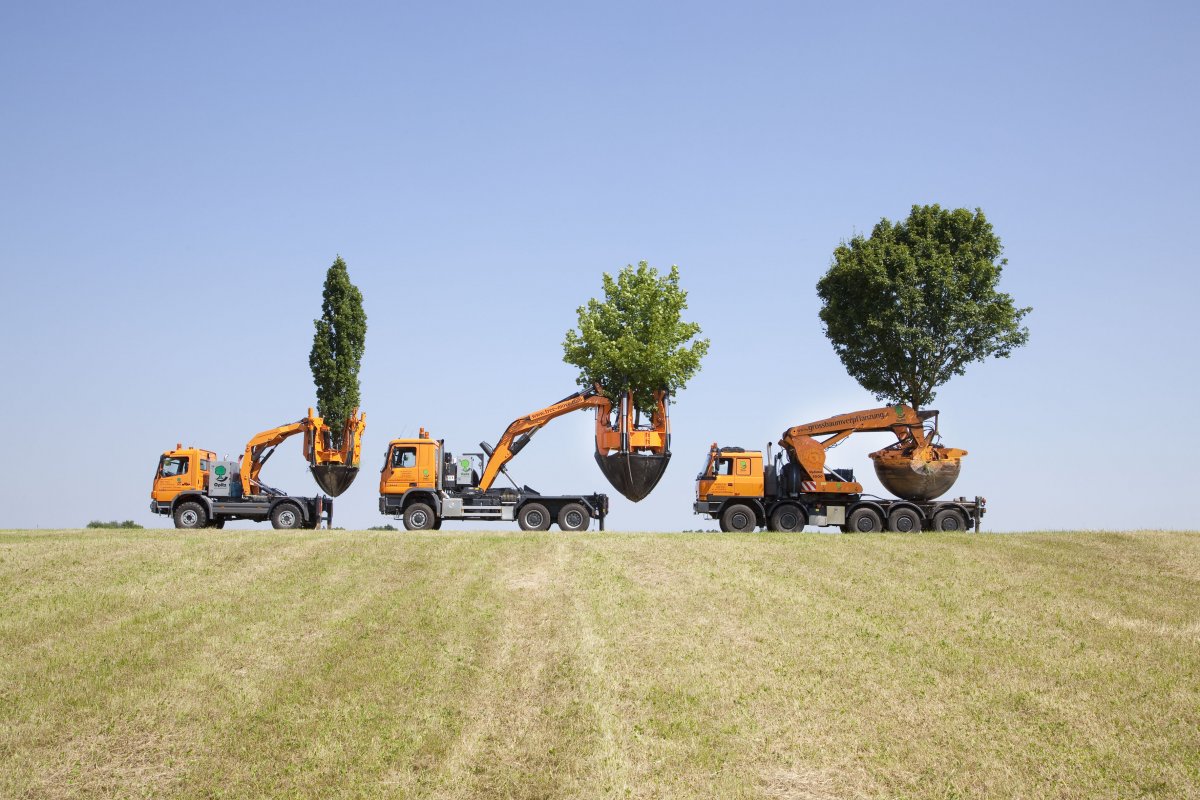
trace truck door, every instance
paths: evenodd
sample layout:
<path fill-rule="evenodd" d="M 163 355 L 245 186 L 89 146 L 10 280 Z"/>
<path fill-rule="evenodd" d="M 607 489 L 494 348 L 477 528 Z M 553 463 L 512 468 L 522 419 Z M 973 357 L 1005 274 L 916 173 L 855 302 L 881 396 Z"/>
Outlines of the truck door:
<path fill-rule="evenodd" d="M 409 444 L 398 444 L 393 446 L 389 455 L 390 472 L 387 482 L 387 494 L 401 494 L 418 486 L 417 447 Z"/>
<path fill-rule="evenodd" d="M 162 502 L 170 502 L 180 493 L 194 487 L 190 474 L 190 465 L 191 459 L 186 455 L 168 454 L 161 457 L 155 479 L 152 495 L 152 499 Z"/>

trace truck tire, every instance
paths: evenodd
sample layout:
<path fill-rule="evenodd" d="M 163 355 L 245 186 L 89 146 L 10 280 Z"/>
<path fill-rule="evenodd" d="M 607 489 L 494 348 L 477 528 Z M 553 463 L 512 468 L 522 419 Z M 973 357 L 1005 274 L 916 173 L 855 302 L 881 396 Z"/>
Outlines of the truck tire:
<path fill-rule="evenodd" d="M 870 507 L 862 507 L 853 510 L 849 515 L 845 529 L 846 532 L 859 533 L 868 533 L 879 532 L 883 530 L 883 522 L 879 513 Z"/>
<path fill-rule="evenodd" d="M 217 519 L 209 521 L 207 527 L 215 529 L 223 529 L 225 525 L 226 519 Z"/>
<path fill-rule="evenodd" d="M 801 532 L 807 523 L 805 512 L 795 505 L 788 504 L 779 506 L 772 512 L 770 522 L 770 530 L 782 532 Z"/>
<path fill-rule="evenodd" d="M 295 529 L 303 527 L 304 523 L 303 517 L 299 508 L 295 504 L 288 502 L 278 504 L 271 512 L 271 519 L 272 527 L 276 529 L 286 530 Z"/>
<path fill-rule="evenodd" d="M 584 506 L 578 503 L 568 503 L 560 509 L 557 520 L 559 527 L 564 531 L 586 531 L 590 524 L 590 514 Z"/>
<path fill-rule="evenodd" d="M 757 526 L 757 520 L 754 511 L 746 505 L 740 504 L 734 504 L 725 509 L 721 517 L 721 530 L 725 532 L 753 532 Z"/>
<path fill-rule="evenodd" d="M 437 524 L 437 517 L 432 508 L 427 503 L 415 502 L 406 507 L 403 513 L 403 524 L 408 531 L 434 529 Z"/>
<path fill-rule="evenodd" d="M 894 509 L 889 516 L 888 523 L 889 530 L 902 533 L 919 533 L 922 529 L 922 522 L 920 516 L 913 509 L 906 507 Z"/>
<path fill-rule="evenodd" d="M 956 509 L 948 508 L 940 510 L 934 514 L 932 528 L 936 531 L 955 531 L 960 532 L 966 530 L 967 526 L 966 521 L 961 512 Z"/>
<path fill-rule="evenodd" d="M 550 529 L 551 515 L 545 506 L 538 503 L 528 503 L 522 507 L 518 515 L 518 524 L 521 529 L 527 531 L 544 531 Z"/>
<path fill-rule="evenodd" d="M 172 515 L 176 529 L 198 529 L 206 527 L 208 523 L 207 513 L 201 503 L 190 501 L 179 504 Z"/>

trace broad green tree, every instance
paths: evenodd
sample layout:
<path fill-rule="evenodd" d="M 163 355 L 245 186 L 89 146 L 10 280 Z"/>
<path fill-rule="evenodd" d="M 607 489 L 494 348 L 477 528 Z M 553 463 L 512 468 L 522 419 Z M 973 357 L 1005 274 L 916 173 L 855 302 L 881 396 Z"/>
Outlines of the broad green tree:
<path fill-rule="evenodd" d="M 345 262 L 339 255 L 328 270 L 324 284 L 321 316 L 314 321 L 315 333 L 309 360 L 316 388 L 318 412 L 326 421 L 336 442 L 340 440 L 345 421 L 360 401 L 359 368 L 364 349 L 367 324 L 360 290 L 351 282 Z"/>
<path fill-rule="evenodd" d="M 564 341 L 564 361 L 579 368 L 578 383 L 583 386 L 598 384 L 611 400 L 623 391 L 631 391 L 636 409 L 648 413 L 654 409 L 653 391 L 663 389 L 675 392 L 684 388 L 690 378 L 696 374 L 709 347 L 709 339 L 697 338 L 701 332 L 699 324 L 682 320 L 682 313 L 687 307 L 687 293 L 680 287 L 678 266 L 672 266 L 668 275 L 663 275 L 642 260 L 636 268 L 629 264 L 615 276 L 603 273 L 603 300 L 592 299 L 578 309 L 578 329 L 569 330 Z"/>
<path fill-rule="evenodd" d="M 907 219 L 896 223 L 883 218 L 866 238 L 859 234 L 835 249 L 829 270 L 816 285 L 823 305 L 819 314 L 829 340 L 851 376 L 880 400 L 906 403 L 917 410 L 928 406 L 935 398 L 937 388 L 965 370 L 965 365 L 991 357 L 1006 357 L 1028 341 L 1029 330 L 1020 323 L 1032 309 L 1015 305 L 1012 296 L 997 289 L 1006 259 L 1002 258 L 1002 243 L 980 209 L 944 209 L 937 205 L 913 206 Z"/>

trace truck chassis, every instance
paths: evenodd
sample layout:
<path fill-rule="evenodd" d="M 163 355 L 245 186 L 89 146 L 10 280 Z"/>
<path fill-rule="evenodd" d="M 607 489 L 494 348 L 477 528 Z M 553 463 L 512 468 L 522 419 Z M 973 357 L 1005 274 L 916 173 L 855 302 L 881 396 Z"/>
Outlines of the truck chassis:
<path fill-rule="evenodd" d="M 725 497 L 710 496 L 708 500 L 694 502 L 694 512 L 719 521 L 722 530 L 749 532 L 761 526 L 773 531 L 801 531 L 806 525 L 823 526 L 839 526 L 843 532 L 871 532 L 962 531 L 972 528 L 978 533 L 986 508 L 986 499 L 978 496 L 970 500 L 964 497 L 942 501 L 913 501 L 848 495 L 815 497 L 811 495 L 800 494 L 775 498 L 729 496 Z"/>

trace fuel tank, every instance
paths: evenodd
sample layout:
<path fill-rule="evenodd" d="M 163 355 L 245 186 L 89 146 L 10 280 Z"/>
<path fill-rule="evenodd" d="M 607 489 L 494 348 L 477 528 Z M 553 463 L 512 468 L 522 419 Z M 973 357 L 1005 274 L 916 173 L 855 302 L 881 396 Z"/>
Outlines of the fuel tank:
<path fill-rule="evenodd" d="M 670 453 L 662 454 L 649 454 L 616 452 L 606 455 L 596 452 L 595 457 L 598 465 L 612 486 L 630 501 L 637 502 L 649 495 L 662 477 L 671 458 Z"/>
<path fill-rule="evenodd" d="M 324 465 L 310 465 L 310 469 L 316 482 L 323 492 L 332 497 L 337 497 L 349 488 L 355 479 L 359 471 L 359 467 L 335 464 L 328 464 Z"/>

